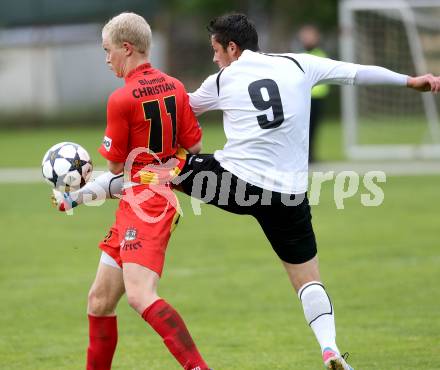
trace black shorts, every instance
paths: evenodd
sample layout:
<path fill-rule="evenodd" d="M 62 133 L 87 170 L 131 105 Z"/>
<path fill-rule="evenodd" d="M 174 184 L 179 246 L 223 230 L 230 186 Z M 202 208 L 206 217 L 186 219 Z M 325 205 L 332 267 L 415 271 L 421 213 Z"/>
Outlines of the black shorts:
<path fill-rule="evenodd" d="M 252 215 L 256 218 L 273 248 L 281 260 L 294 264 L 298 264 L 306 262 L 313 258 L 317 252 L 315 236 L 313 231 L 310 208 L 306 194 L 286 194 L 269 191 L 245 182 L 222 167 L 212 154 L 199 154 L 197 155 L 188 155 L 185 165 L 179 177 L 181 187 L 186 194 L 201 200 L 206 203 L 214 205 L 226 211 L 238 214 Z"/>

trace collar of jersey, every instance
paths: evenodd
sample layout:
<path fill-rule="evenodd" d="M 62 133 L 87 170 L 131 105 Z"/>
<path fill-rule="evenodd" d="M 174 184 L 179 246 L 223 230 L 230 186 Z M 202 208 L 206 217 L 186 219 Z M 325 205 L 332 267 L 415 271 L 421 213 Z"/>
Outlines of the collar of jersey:
<path fill-rule="evenodd" d="M 137 67 L 129 72 L 125 78 L 125 81 L 127 81 L 131 79 L 135 74 L 139 72 L 144 71 L 151 68 L 151 64 L 149 63 L 146 63 L 142 64 Z"/>
<path fill-rule="evenodd" d="M 246 56 L 244 57 L 249 56 L 256 52 L 254 52 L 248 49 L 244 49 L 241 55 L 242 56 Z"/>

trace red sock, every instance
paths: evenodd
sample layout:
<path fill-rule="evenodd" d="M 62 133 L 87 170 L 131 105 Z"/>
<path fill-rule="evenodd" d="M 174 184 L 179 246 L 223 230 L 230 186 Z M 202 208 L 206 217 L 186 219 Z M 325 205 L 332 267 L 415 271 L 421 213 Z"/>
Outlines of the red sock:
<path fill-rule="evenodd" d="M 155 331 L 163 338 L 164 343 L 168 348 L 171 353 L 182 366 L 186 370 L 210 370 L 202 358 L 186 327 L 184 321 L 174 308 L 161 298 L 145 309 L 142 315 L 143 319 L 150 324 Z"/>
<path fill-rule="evenodd" d="M 113 356 L 115 351 L 118 337 L 116 316 L 106 317 L 100 317 L 88 315 L 89 323 L 89 346 L 87 352 L 87 370 L 110 370 Z"/>

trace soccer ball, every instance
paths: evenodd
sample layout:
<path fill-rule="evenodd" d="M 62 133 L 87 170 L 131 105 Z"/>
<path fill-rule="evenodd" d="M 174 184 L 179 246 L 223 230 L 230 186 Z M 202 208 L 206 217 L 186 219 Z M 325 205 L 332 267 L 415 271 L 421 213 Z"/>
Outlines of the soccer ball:
<path fill-rule="evenodd" d="M 77 190 L 86 184 L 92 173 L 93 165 L 90 157 L 88 153 L 83 147 L 78 144 L 70 142 L 63 142 L 54 145 L 47 151 L 43 158 L 42 165 L 42 173 L 45 180 L 56 189 L 62 192 L 68 192 Z"/>

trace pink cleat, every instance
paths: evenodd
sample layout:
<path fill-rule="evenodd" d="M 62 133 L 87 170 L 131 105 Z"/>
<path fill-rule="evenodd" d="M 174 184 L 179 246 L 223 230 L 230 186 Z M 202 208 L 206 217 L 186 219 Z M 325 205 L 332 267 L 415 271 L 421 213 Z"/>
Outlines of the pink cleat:
<path fill-rule="evenodd" d="M 326 369 L 335 370 L 354 370 L 351 366 L 347 364 L 346 360 L 348 357 L 348 353 L 346 353 L 342 356 L 330 348 L 325 348 L 323 352 L 323 359 Z"/>

